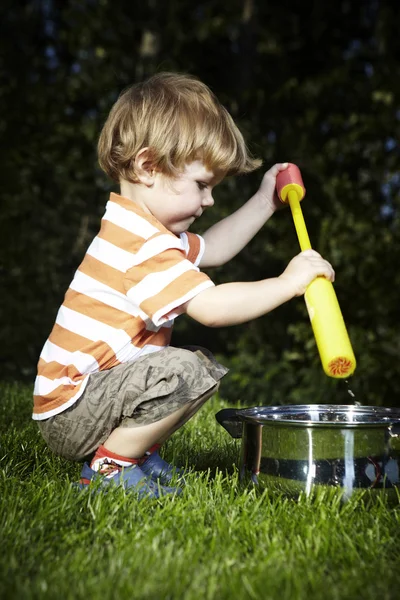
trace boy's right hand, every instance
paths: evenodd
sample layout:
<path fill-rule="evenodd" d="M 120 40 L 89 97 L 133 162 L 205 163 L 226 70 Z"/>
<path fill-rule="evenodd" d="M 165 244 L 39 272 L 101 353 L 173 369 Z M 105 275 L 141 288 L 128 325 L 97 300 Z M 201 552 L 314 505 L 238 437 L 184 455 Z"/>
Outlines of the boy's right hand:
<path fill-rule="evenodd" d="M 279 278 L 288 282 L 293 286 L 293 291 L 295 296 L 300 296 L 304 294 L 309 284 L 318 276 L 323 276 L 330 281 L 333 282 L 335 278 L 335 273 L 330 263 L 324 259 L 319 253 L 314 250 L 307 250 L 302 252 L 293 258 Z"/>

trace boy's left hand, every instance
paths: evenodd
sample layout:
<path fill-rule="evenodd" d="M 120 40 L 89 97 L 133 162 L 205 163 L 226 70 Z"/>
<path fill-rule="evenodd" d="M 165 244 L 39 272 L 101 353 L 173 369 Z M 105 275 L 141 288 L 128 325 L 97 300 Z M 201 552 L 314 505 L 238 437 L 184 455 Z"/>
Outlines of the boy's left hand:
<path fill-rule="evenodd" d="M 273 211 L 284 207 L 285 203 L 281 202 L 276 192 L 276 178 L 279 172 L 284 170 L 288 167 L 288 163 L 286 162 L 284 163 L 277 163 L 266 172 L 263 177 L 261 184 L 257 193 L 265 202 Z"/>

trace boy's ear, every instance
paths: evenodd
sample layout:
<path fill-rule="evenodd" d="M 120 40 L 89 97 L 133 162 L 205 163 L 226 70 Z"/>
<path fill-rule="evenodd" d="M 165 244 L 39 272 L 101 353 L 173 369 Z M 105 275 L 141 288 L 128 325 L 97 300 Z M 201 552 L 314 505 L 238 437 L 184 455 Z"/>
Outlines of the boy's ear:
<path fill-rule="evenodd" d="M 141 149 L 137 154 L 134 160 L 134 168 L 135 174 L 141 183 L 142 183 L 148 187 L 150 187 L 154 184 L 155 176 L 156 172 L 152 160 L 150 149 L 146 147 Z"/>

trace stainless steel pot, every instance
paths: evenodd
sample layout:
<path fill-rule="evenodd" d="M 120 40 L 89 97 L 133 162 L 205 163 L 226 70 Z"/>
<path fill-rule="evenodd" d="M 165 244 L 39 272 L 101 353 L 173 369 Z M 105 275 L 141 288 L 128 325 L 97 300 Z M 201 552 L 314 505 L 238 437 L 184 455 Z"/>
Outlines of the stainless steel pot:
<path fill-rule="evenodd" d="M 217 421 L 235 438 L 242 438 L 240 465 L 241 479 L 249 478 L 258 485 L 296 495 L 303 492 L 308 496 L 317 489 L 333 487 L 340 488 L 345 499 L 358 493 L 368 491 L 369 495 L 384 494 L 397 503 L 400 498 L 400 409 L 343 405 L 290 405 L 273 407 L 257 407 L 246 409 L 225 409 L 216 414 Z"/>

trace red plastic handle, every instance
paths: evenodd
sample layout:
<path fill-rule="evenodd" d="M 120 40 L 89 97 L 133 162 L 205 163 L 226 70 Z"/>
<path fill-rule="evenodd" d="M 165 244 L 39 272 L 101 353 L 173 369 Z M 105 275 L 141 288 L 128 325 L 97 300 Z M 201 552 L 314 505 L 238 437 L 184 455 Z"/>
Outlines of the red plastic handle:
<path fill-rule="evenodd" d="M 279 172 L 276 178 L 276 188 L 278 196 L 282 202 L 286 202 L 287 193 L 282 195 L 282 191 L 287 185 L 294 184 L 300 187 L 302 191 L 301 200 L 304 196 L 306 191 L 303 182 L 300 170 L 295 164 L 289 163 L 288 167 L 284 170 Z"/>

